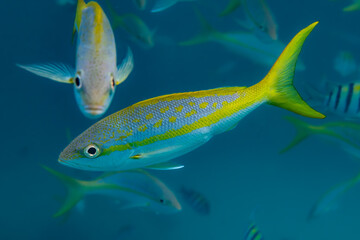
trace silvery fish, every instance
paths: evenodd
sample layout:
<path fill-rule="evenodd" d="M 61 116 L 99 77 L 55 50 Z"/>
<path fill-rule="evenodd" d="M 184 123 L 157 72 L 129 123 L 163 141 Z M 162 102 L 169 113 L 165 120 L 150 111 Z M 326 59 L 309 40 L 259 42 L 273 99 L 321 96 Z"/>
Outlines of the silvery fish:
<path fill-rule="evenodd" d="M 91 181 L 80 180 L 67 176 L 48 167 L 42 166 L 48 171 L 64 183 L 67 188 L 68 193 L 62 206 L 59 211 L 53 217 L 58 217 L 66 213 L 82 201 L 84 197 L 91 195 L 98 195 L 110 197 L 118 202 L 121 209 L 136 208 L 140 208 L 151 211 L 155 213 L 167 214 L 176 213 L 181 210 L 181 206 L 173 192 L 161 181 L 143 170 L 136 170 L 125 172 L 112 172 L 104 174 L 96 179 Z"/>
<path fill-rule="evenodd" d="M 202 31 L 198 35 L 191 39 L 186 41 L 180 42 L 180 45 L 185 46 L 191 46 L 208 42 L 214 42 L 218 43 L 228 49 L 232 52 L 245 57 L 251 60 L 256 63 L 269 67 L 274 63 L 279 55 L 285 47 L 285 44 L 277 40 L 273 40 L 269 37 L 268 41 L 264 41 L 258 37 L 255 33 L 251 31 L 233 32 L 220 32 L 213 28 L 203 16 L 199 13 L 197 13 L 202 27 Z M 296 70 L 305 70 L 305 66 L 300 60 L 296 66 Z"/>
<path fill-rule="evenodd" d="M 301 97 L 293 85 L 293 78 L 297 59 L 305 40 L 317 23 L 313 23 L 298 33 L 285 49 L 263 80 L 250 87 L 226 87 L 208 90 L 165 95 L 142 101 L 117 112 L 96 123 L 72 141 L 63 151 L 60 155 L 58 161 L 64 165 L 84 170 L 105 171 L 123 170 L 148 167 L 161 169 L 161 164 L 167 164 L 163 169 L 173 169 L 178 167 L 168 165 L 168 161 L 192 151 L 209 141 L 213 136 L 235 128 L 239 121 L 247 115 L 265 103 L 277 106 L 307 117 L 318 118 L 326 117 L 310 107 Z"/>
<path fill-rule="evenodd" d="M 86 4 L 83 0 L 78 0 L 74 31 L 78 33 L 77 41 L 76 66 L 75 70 L 65 64 L 19 65 L 18 66 L 35 74 L 56 81 L 63 83 L 69 83 L 74 85 L 75 98 L 82 113 L 89 118 L 97 118 L 104 114 L 108 108 L 114 95 L 116 86 L 123 82 L 131 72 L 133 68 L 133 58 L 130 49 L 128 49 L 127 56 L 119 67 L 116 66 L 116 49 L 113 31 L 107 17 L 98 3 L 92 1 Z"/>
<path fill-rule="evenodd" d="M 339 207 L 339 202 L 341 198 L 343 195 L 357 184 L 359 183 L 360 179 L 360 174 L 359 174 L 347 181 L 339 184 L 333 187 L 322 196 L 321 196 L 311 209 L 308 216 L 308 220 L 311 220 L 321 216 L 335 210 Z"/>

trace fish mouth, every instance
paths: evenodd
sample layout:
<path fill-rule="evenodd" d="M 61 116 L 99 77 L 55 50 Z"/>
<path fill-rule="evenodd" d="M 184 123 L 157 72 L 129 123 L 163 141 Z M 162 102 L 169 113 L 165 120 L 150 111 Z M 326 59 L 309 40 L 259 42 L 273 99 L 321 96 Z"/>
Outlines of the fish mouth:
<path fill-rule="evenodd" d="M 91 117 L 98 117 L 98 116 L 103 114 L 105 109 L 104 107 L 100 106 L 94 106 L 88 105 L 84 107 L 84 111 Z"/>

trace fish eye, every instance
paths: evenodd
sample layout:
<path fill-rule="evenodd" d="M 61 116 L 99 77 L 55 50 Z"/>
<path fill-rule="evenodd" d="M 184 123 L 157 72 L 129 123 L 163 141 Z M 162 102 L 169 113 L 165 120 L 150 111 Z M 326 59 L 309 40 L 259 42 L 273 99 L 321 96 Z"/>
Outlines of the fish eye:
<path fill-rule="evenodd" d="M 77 75 L 74 80 L 74 85 L 75 83 L 76 88 L 79 88 L 77 89 L 81 88 L 81 84 L 82 86 L 81 82 L 80 77 Z"/>
<path fill-rule="evenodd" d="M 160 199 L 160 203 L 164 203 L 165 202 L 164 199 Z"/>
<path fill-rule="evenodd" d="M 89 158 L 95 158 L 100 155 L 101 152 L 99 147 L 94 144 L 92 144 L 88 145 L 88 146 L 84 148 L 84 155 Z"/>

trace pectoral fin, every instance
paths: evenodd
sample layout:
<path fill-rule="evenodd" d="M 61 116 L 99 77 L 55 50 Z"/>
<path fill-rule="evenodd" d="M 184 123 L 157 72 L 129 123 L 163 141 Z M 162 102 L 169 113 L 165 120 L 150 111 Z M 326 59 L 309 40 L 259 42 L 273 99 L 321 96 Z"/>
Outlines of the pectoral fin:
<path fill-rule="evenodd" d="M 128 48 L 126 57 L 118 68 L 115 79 L 116 83 L 116 85 L 118 85 L 124 81 L 125 81 L 132 71 L 134 66 L 133 56 L 132 52 L 130 48 Z"/>
<path fill-rule="evenodd" d="M 180 169 L 184 167 L 184 165 L 182 165 L 175 163 L 170 162 L 166 162 L 164 163 L 156 164 L 145 167 L 146 169 L 157 170 L 173 170 Z"/>
<path fill-rule="evenodd" d="M 33 73 L 39 76 L 53 80 L 58 82 L 67 83 L 73 83 L 74 70 L 70 67 L 67 65 L 61 63 L 55 64 L 56 63 L 52 64 L 41 64 L 23 65 L 17 64 L 17 66 L 28 71 Z"/>

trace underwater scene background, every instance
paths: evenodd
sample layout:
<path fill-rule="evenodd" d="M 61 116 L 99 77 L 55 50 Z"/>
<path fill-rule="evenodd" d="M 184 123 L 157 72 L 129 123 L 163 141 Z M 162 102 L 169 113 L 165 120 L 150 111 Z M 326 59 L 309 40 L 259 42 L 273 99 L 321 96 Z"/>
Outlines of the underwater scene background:
<path fill-rule="evenodd" d="M 57 196 L 66 195 L 66 187 L 40 166 L 45 165 L 72 177 L 87 180 L 96 178 L 101 172 L 82 171 L 60 165 L 57 160 L 60 152 L 77 136 L 97 121 L 83 117 L 75 101 L 72 86 L 44 79 L 18 68 L 16 64 L 64 62 L 74 66 L 75 46 L 71 41 L 76 5 L 60 5 L 55 1 L 3 1 L 1 51 L 2 85 L 0 89 L 2 134 L 1 141 L 2 150 L 0 239 L 236 239 L 246 239 L 246 230 L 253 221 L 265 239 L 290 240 L 335 239 L 360 239 L 359 222 L 360 209 L 359 205 L 360 187 L 356 184 L 342 194 L 335 207 L 329 205 L 329 211 L 313 219 L 308 219 L 309 213 L 314 205 L 329 189 L 356 176 L 360 169 L 359 159 L 344 151 L 338 143 L 333 143 L 327 138 L 310 137 L 286 153 L 279 152 L 294 139 L 297 130 L 284 116 L 293 116 L 315 125 L 335 121 L 351 121 L 337 115 L 327 114 L 324 108 L 314 105 L 315 109 L 327 115 L 326 120 L 306 119 L 285 110 L 268 105 L 264 105 L 242 120 L 235 129 L 217 136 L 203 146 L 174 160 L 186 166 L 182 169 L 167 171 L 148 170 L 151 174 L 159 178 L 174 192 L 182 206 L 182 210 L 175 214 L 164 215 L 137 208 L 122 208 L 120 204 L 100 196 L 88 196 L 83 208 L 72 209 L 69 215 L 56 218 L 51 217 L 61 205 Z M 119 28 L 114 29 L 119 63 L 124 58 L 128 45 L 132 50 L 134 57 L 134 70 L 125 82 L 118 86 L 115 96 L 104 117 L 142 100 L 171 93 L 194 91 L 229 86 L 250 86 L 260 81 L 270 69 L 215 42 L 208 42 L 192 46 L 179 46 L 180 42 L 190 39 L 202 30 L 196 12 L 201 12 L 214 28 L 222 32 L 239 31 L 243 29 L 233 20 L 244 17 L 238 10 L 224 17 L 218 17 L 229 1 L 205 0 L 179 3 L 169 9 L 156 13 L 150 12 L 150 7 L 141 12 L 130 0 L 109 0 L 117 14 L 136 13 L 154 32 L 154 47 L 146 48 L 131 40 L 127 32 Z M 278 25 L 278 39 L 286 45 L 296 33 L 315 21 L 321 22 L 309 36 L 300 55 L 306 69 L 295 73 L 295 86 L 305 98 L 311 102 L 306 90 L 310 86 L 323 87 L 323 79 L 340 84 L 359 81 L 359 64 L 356 73 L 343 78 L 333 65 L 341 50 L 350 52 L 358 65 L 360 61 L 360 29 L 357 25 L 360 18 L 360 11 L 346 12 L 341 10 L 352 1 L 329 1 L 325 0 L 283 1 L 266 0 Z M 183 186 L 202 194 L 210 205 L 210 213 L 200 214 L 191 207 L 180 193 Z M 99 1 L 108 17 L 110 11 L 104 1 Z M 148 1 L 149 7 L 156 1 Z"/>

